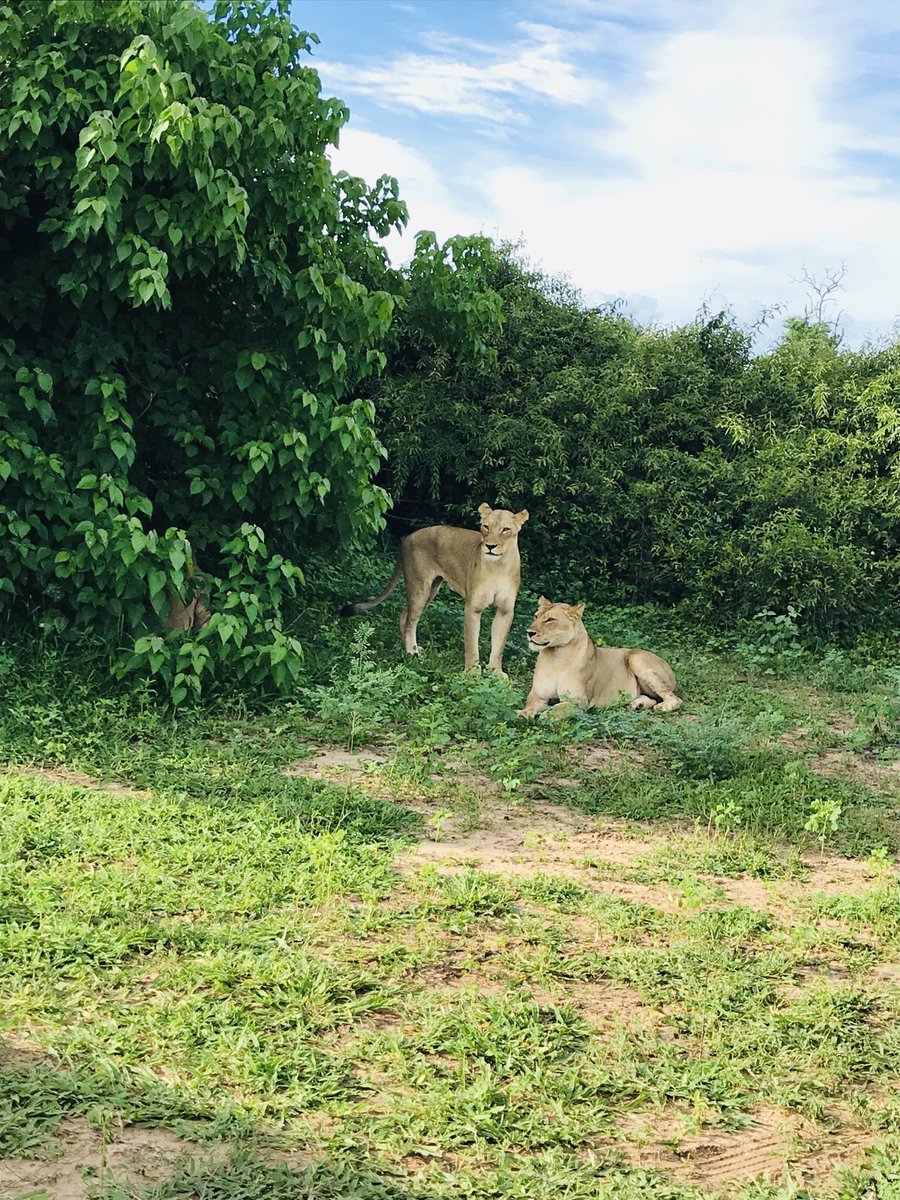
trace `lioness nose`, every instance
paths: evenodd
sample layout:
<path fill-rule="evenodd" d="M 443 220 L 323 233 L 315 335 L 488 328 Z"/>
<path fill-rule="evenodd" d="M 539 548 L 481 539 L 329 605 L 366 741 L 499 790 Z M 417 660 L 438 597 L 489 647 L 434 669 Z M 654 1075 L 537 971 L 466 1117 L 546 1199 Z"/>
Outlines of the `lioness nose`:
<path fill-rule="evenodd" d="M 492 550 L 496 548 L 497 543 L 486 543 L 487 549 Z"/>

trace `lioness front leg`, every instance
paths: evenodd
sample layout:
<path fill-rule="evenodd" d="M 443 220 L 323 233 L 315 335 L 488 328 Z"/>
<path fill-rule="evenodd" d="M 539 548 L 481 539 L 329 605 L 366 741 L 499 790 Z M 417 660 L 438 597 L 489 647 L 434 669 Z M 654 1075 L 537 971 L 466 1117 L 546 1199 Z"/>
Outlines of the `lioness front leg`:
<path fill-rule="evenodd" d="M 502 667 L 502 658 L 514 615 L 514 607 L 502 608 L 498 607 L 495 611 L 491 629 L 491 650 L 489 666 L 503 678 L 508 678 Z"/>
<path fill-rule="evenodd" d="M 465 666 L 466 672 L 478 668 L 479 658 L 479 646 L 482 608 L 476 608 L 472 603 L 466 603 L 464 619 Z"/>
<path fill-rule="evenodd" d="M 550 697 L 545 696 L 536 691 L 532 690 L 527 697 L 524 708 L 517 711 L 517 716 L 529 718 L 535 717 L 544 711 L 548 709 Z"/>

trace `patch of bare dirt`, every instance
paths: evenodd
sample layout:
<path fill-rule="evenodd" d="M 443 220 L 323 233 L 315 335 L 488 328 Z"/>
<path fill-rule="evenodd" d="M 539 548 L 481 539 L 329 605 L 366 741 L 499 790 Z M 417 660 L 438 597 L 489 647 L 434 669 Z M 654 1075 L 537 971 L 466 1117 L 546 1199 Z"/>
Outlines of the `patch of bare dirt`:
<path fill-rule="evenodd" d="M 865 890 L 873 885 L 873 874 L 871 866 L 864 861 L 830 855 L 811 855 L 804 859 L 804 865 L 810 874 L 805 884 L 796 888 L 798 896 L 808 895 L 813 892 L 858 895 L 860 890 Z M 886 878 L 896 879 L 899 875 L 896 870 L 884 872 Z"/>
<path fill-rule="evenodd" d="M 811 741 L 825 734 L 832 736 L 842 736 L 851 732 L 857 726 L 853 714 L 845 711 L 830 711 L 826 721 L 817 724 L 812 728 L 804 724 L 800 724 L 780 734 L 777 739 L 780 743 L 793 750 L 800 752 L 809 748 Z M 809 696 L 796 695 L 795 699 L 799 699 L 805 704 L 809 702 Z"/>
<path fill-rule="evenodd" d="M 809 875 L 805 881 L 780 879 L 761 880 L 748 877 L 734 878 L 715 877 L 715 884 L 722 889 L 724 901 L 745 906 L 769 915 L 777 924 L 790 927 L 798 918 L 798 913 L 806 913 L 807 920 L 810 897 L 817 893 L 839 896 L 857 896 L 878 884 L 869 865 L 865 862 L 831 855 L 814 855 L 802 860 Z M 844 921 L 818 916 L 814 920 L 819 928 L 832 928 L 849 934 L 851 930 Z M 900 879 L 900 872 L 893 870 L 882 872 L 886 881 Z"/>
<path fill-rule="evenodd" d="M 760 1179 L 776 1180 L 784 1174 L 789 1152 L 779 1131 L 763 1127 L 733 1133 L 697 1134 L 682 1140 L 677 1150 L 678 1166 L 675 1173 L 706 1186 Z"/>
<path fill-rule="evenodd" d="M 886 962 L 872 967 L 869 972 L 869 976 L 878 983 L 900 987 L 900 962 Z"/>
<path fill-rule="evenodd" d="M 678 889 L 666 883 L 648 884 L 599 878 L 595 880 L 582 874 L 575 876 L 582 884 L 600 896 L 614 898 L 636 906 L 645 906 L 667 915 L 673 915 L 683 910 L 687 904 L 686 898 Z M 587 916 L 569 916 L 569 926 L 581 939 L 595 948 L 600 944 L 613 945 L 617 939 L 610 935 L 601 917 Z"/>
<path fill-rule="evenodd" d="M 673 914 L 686 908 L 686 899 L 683 893 L 673 886 L 664 883 L 656 884 L 611 881 L 603 884 L 602 890 L 604 895 L 610 895 L 636 905 L 646 905 L 666 914 Z"/>
<path fill-rule="evenodd" d="M 664 1018 L 662 1014 L 647 1005 L 635 990 L 623 984 L 606 980 L 590 981 L 564 980 L 552 987 L 530 988 L 532 999 L 541 1007 L 567 1005 L 572 1008 L 591 1025 L 602 1027 L 612 1024 L 658 1030 Z"/>
<path fill-rule="evenodd" d="M 732 878 L 715 876 L 715 883 L 723 890 L 723 900 L 762 912 L 771 911 L 773 906 L 773 884 L 757 878 L 747 877 Z"/>
<path fill-rule="evenodd" d="M 778 991 L 783 1000 L 790 1004 L 794 1004 L 825 986 L 830 989 L 844 987 L 853 981 L 853 976 L 846 964 L 833 961 L 822 961 L 813 965 L 807 964 L 797 966 L 794 970 L 792 981 L 780 984 Z"/>
<path fill-rule="evenodd" d="M 432 784 L 438 784 L 451 782 L 455 790 L 466 789 L 477 793 L 495 796 L 499 793 L 499 787 L 496 781 L 486 774 L 463 769 L 457 764 L 450 762 L 443 762 L 440 770 L 428 775 L 428 781 Z M 441 797 L 433 797 L 438 802 Z"/>
<path fill-rule="evenodd" d="M 756 1110 L 751 1126 L 740 1130 L 710 1128 L 688 1134 L 689 1117 L 670 1113 L 631 1114 L 617 1122 L 621 1140 L 614 1145 L 630 1163 L 654 1167 L 681 1180 L 715 1191 L 756 1180 L 764 1180 L 786 1185 L 793 1184 L 819 1185 L 858 1163 L 878 1139 L 855 1128 L 840 1128 L 824 1134 L 799 1116 L 772 1108 Z"/>
<path fill-rule="evenodd" d="M 878 1133 L 853 1129 L 828 1134 L 824 1144 L 801 1157 L 791 1173 L 797 1181 L 811 1185 L 819 1185 L 831 1182 L 841 1173 L 857 1168 L 869 1150 L 880 1140 Z"/>
<path fill-rule="evenodd" d="M 33 777 L 55 783 L 96 791 L 106 792 L 118 796 L 136 798 L 146 798 L 151 794 L 143 789 L 138 789 L 112 781 L 100 780 L 73 768 L 53 768 L 38 766 L 9 766 L 0 771 L 0 775 Z"/>
<path fill-rule="evenodd" d="M 896 794 L 900 788 L 900 758 L 881 760 L 860 751 L 855 751 L 848 747 L 832 746 L 823 749 L 807 760 L 808 769 L 823 776 L 855 781 L 861 783 L 876 793 Z M 778 742 L 799 754 L 804 755 L 814 749 L 817 733 L 801 725 L 778 736 Z M 851 714 L 832 714 L 826 728 L 831 735 L 845 735 L 854 729 L 855 722 Z"/>
<path fill-rule="evenodd" d="M 403 853 L 397 861 L 401 871 L 413 871 L 427 865 L 447 874 L 463 866 L 473 866 L 487 872 L 527 878 L 543 873 L 578 879 L 590 886 L 589 870 L 604 864 L 633 866 L 641 858 L 655 849 L 654 844 L 631 836 L 613 821 L 600 822 L 562 807 L 534 801 L 494 810 L 479 829 L 459 829 L 460 821 L 450 818 L 441 827 L 439 840 L 424 839 Z"/>
<path fill-rule="evenodd" d="M 361 748 L 356 751 L 350 751 L 334 747 L 316 748 L 312 756 L 297 760 L 283 769 L 285 775 L 346 784 L 356 784 L 369 776 L 373 768 L 384 763 L 387 756 L 370 748 Z"/>
<path fill-rule="evenodd" d="M 91 1127 L 81 1117 L 62 1122 L 57 1148 L 53 1156 L 43 1159 L 0 1159 L 0 1192 L 15 1196 L 42 1190 L 54 1200 L 76 1200 L 96 1192 L 98 1187 L 114 1184 L 131 1187 L 151 1183 L 171 1175 L 180 1160 L 199 1157 L 216 1158 L 216 1151 L 184 1139 L 164 1129 L 122 1128 L 111 1136 Z"/>
<path fill-rule="evenodd" d="M 618 771 L 634 763 L 643 764 L 647 755 L 634 749 L 626 750 L 608 743 L 599 742 L 593 744 L 582 757 L 579 749 L 572 747 L 570 751 L 571 756 L 577 760 L 580 758 L 580 763 L 583 768 L 590 771 L 600 771 L 609 770 Z"/>
<path fill-rule="evenodd" d="M 838 748 L 827 748 L 807 764 L 813 772 L 828 777 L 852 780 L 863 784 L 872 791 L 878 793 L 896 794 L 900 789 L 900 758 L 889 761 L 883 761 L 868 757 L 852 751 Z"/>
<path fill-rule="evenodd" d="M 510 990 L 509 982 L 505 980 L 493 979 L 481 972 L 469 971 L 449 963 L 442 963 L 437 965 L 424 966 L 415 970 L 412 976 L 418 986 L 432 992 L 469 992 L 480 996 L 499 997 L 506 995 Z"/>
<path fill-rule="evenodd" d="M 28 1041 L 20 1035 L 10 1034 L 4 1034 L 0 1046 L 0 1067 L 9 1070 L 25 1070 L 47 1062 L 47 1054 L 36 1044 Z"/>

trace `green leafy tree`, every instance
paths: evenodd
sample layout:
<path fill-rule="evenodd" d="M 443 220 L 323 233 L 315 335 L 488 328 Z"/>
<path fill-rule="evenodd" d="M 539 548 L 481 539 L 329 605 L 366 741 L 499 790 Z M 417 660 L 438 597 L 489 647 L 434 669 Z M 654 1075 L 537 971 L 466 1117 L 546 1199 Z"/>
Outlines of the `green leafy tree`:
<path fill-rule="evenodd" d="M 0 476 L 0 601 L 11 614 L 40 610 L 46 623 L 116 635 L 125 646 L 118 669 L 150 670 L 164 677 L 176 702 L 201 689 L 203 681 L 226 670 L 250 684 L 288 684 L 297 671 L 301 648 L 283 627 L 283 606 L 301 578 L 297 560 L 309 539 L 355 538 L 381 524 L 388 496 L 372 481 L 383 457 L 364 380 L 384 366 L 383 347 L 401 283 L 375 239 L 407 220 L 394 180 L 383 176 L 374 187 L 332 169 L 327 156 L 349 114 L 341 102 L 323 97 L 307 55 L 314 37 L 291 26 L 287 0 L 215 0 L 208 12 L 192 0 L 0 0 Z M 212 593 L 210 622 L 186 637 L 162 637 L 162 622 L 171 596 L 189 599 L 199 580 Z"/>
<path fill-rule="evenodd" d="M 384 477 L 402 517 L 421 523 L 450 518 L 470 522 L 472 504 L 483 499 L 532 512 L 522 549 L 529 585 L 556 597 L 685 603 L 693 617 L 731 621 L 767 610 L 796 613 L 803 628 L 841 634 L 895 615 L 900 580 L 900 349 L 841 353 L 833 330 L 801 318 L 788 320 L 782 341 L 772 352 L 754 357 L 749 336 L 724 314 L 702 313 L 693 324 L 673 330 L 643 329 L 614 308 L 589 310 L 566 282 L 547 278 L 520 261 L 510 247 L 480 247 L 478 272 L 466 276 L 472 289 L 502 307 L 503 321 L 485 332 L 486 353 L 462 362 L 436 338 L 404 337 L 377 386 L 381 437 L 389 451 Z M 427 297 L 434 277 L 426 272 L 418 285 Z"/>

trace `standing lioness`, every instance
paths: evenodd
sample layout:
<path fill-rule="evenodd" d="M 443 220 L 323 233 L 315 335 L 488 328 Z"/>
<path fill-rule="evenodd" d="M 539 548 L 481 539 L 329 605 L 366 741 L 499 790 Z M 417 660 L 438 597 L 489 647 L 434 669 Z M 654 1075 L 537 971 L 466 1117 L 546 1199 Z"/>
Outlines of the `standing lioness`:
<path fill-rule="evenodd" d="M 346 606 L 340 615 L 349 616 L 368 611 L 388 597 L 404 575 L 407 593 L 407 605 L 399 619 L 405 650 L 418 655 L 417 624 L 444 581 L 465 599 L 465 669 L 473 669 L 478 665 L 481 613 L 487 606 L 496 608 L 491 629 L 491 649 L 489 666 L 503 676 L 502 657 L 513 617 L 520 581 L 519 531 L 529 517 L 527 510 L 515 513 L 481 504 L 478 510 L 481 517 L 480 531 L 446 526 L 433 526 L 418 530 L 403 539 L 398 564 L 385 590 L 373 600 Z"/>
<path fill-rule="evenodd" d="M 661 712 L 673 712 L 682 706 L 682 700 L 675 694 L 677 685 L 674 673 L 668 663 L 652 653 L 641 649 L 598 647 L 589 636 L 582 620 L 584 605 L 555 604 L 541 596 L 537 613 L 528 631 L 529 647 L 538 653 L 531 690 L 519 715 L 533 717 L 547 708 L 550 701 L 561 697 L 586 706 L 602 706 L 614 703 L 623 692 L 632 697 L 631 709 L 653 708 Z"/>

